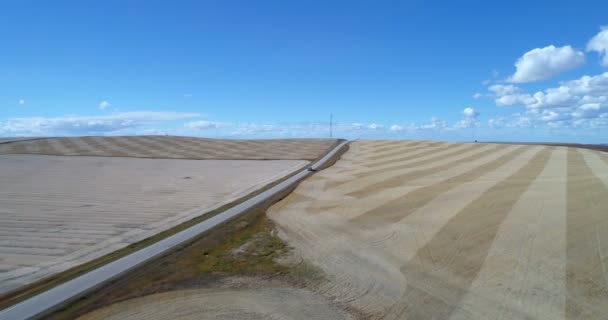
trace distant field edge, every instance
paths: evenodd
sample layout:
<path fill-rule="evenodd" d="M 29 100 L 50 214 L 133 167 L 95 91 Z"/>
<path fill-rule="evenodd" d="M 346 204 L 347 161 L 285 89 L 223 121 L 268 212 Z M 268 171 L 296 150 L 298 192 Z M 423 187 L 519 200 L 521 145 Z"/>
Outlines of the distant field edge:
<path fill-rule="evenodd" d="M 174 227 L 109 254 L 57 274 L 48 277 L 31 284 L 0 295 L 0 319 L 29 319 L 42 317 L 99 287 L 144 264 L 168 253 L 172 250 L 192 241 L 208 231 L 256 208 L 269 206 L 293 190 L 301 180 L 317 171 L 332 165 L 348 148 L 349 141 L 337 138 L 335 143 L 322 155 L 318 157 L 306 169 L 294 172 L 234 201 Z"/>
<path fill-rule="evenodd" d="M 0 137 L 0 144 L 5 144 L 21 142 L 28 141 L 39 140 L 43 139 L 54 138 L 54 137 L 15 137 L 14 138 L 8 137 Z"/>
<path fill-rule="evenodd" d="M 585 144 L 571 143 L 549 142 L 511 142 L 489 141 L 478 141 L 481 143 L 509 144 L 518 145 L 533 145 L 552 146 L 556 146 L 567 147 L 587 149 L 599 151 L 606 152 L 608 153 L 608 144 Z"/>

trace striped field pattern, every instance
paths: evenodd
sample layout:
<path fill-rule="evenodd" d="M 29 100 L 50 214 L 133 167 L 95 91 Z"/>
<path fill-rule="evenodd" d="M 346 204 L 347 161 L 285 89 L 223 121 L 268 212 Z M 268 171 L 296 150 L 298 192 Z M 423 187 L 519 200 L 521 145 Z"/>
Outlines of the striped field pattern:
<path fill-rule="evenodd" d="M 122 137 L 72 137 L 37 139 L 0 144 L 0 154 L 35 154 L 85 156 L 105 156 L 178 159 L 233 160 L 263 160 L 267 159 L 284 160 L 313 160 L 319 157 L 336 144 L 336 139 L 281 139 L 259 140 L 212 139 L 188 137 L 164 136 L 126 136 Z"/>
<path fill-rule="evenodd" d="M 0 140 L 0 299 L 4 293 L 118 250 L 241 198 L 310 164 L 310 160 L 319 158 L 338 142 L 334 139 L 253 140 L 228 140 L 157 136 L 119 137 L 36 138 L 20 141 Z"/>
<path fill-rule="evenodd" d="M 264 186 L 305 167 L 310 162 L 303 160 L 204 160 L 148 159 L 106 157 L 76 157 L 25 155 L 0 155 L 0 266 L 0 297 L 6 292 L 112 252 L 185 222 L 256 191 Z"/>
<path fill-rule="evenodd" d="M 306 180 L 289 196 L 271 208 L 267 215 L 277 223 L 281 235 L 304 259 L 324 270 L 328 281 L 317 290 L 338 303 L 349 305 L 374 318 L 389 319 L 606 319 L 608 315 L 608 153 L 590 150 L 555 146 L 457 143 L 421 141 L 356 141 L 338 163 Z"/>

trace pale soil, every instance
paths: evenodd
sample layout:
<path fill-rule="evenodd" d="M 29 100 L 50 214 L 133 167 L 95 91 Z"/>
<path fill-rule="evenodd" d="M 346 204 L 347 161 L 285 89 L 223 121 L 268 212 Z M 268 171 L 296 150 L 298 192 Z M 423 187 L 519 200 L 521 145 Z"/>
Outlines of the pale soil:
<path fill-rule="evenodd" d="M 246 195 L 297 170 L 304 168 L 309 162 L 301 160 L 183 160 L 94 157 L 70 157 L 31 155 L 0 155 L 0 292 L 5 292 L 112 252 L 194 218 Z"/>
<path fill-rule="evenodd" d="M 292 194 L 272 208 L 267 214 L 279 225 L 280 234 L 306 260 L 324 271 L 328 281 L 316 292 L 335 301 L 347 304 L 375 318 L 390 319 L 605 319 L 608 308 L 608 157 L 602 152 L 563 147 L 387 141 L 357 141 L 336 165 L 317 174 L 303 182 Z"/>
<path fill-rule="evenodd" d="M 271 208 L 267 214 L 277 224 L 280 236 L 293 247 L 292 254 L 323 271 L 326 280 L 310 288 L 316 295 L 305 294 L 292 303 L 290 294 L 269 285 L 262 290 L 190 290 L 185 298 L 177 298 L 182 292 L 151 296 L 115 305 L 92 314 L 98 317 L 135 314 L 138 318 L 155 317 L 147 310 L 160 310 L 159 304 L 176 313 L 166 317 L 179 319 L 248 317 L 240 313 L 273 305 L 279 295 L 285 296 L 287 309 L 276 307 L 280 312 L 261 313 L 267 318 L 300 316 L 301 308 L 317 303 L 316 310 L 337 305 L 374 319 L 605 319 L 608 312 L 608 156 L 600 152 L 566 147 L 495 144 L 465 144 L 422 141 L 355 141 L 339 162 L 302 182 L 294 192 Z M 310 319 L 344 319 L 346 314 L 312 313 Z"/>
<path fill-rule="evenodd" d="M 284 160 L 293 160 L 298 159 L 313 160 L 321 156 L 336 144 L 337 139 L 281 139 L 259 140 L 213 139 L 187 137 L 164 136 L 128 136 L 124 137 L 72 137 L 39 139 L 0 144 L 0 154 L 31 154 L 96 156 L 132 157 L 152 158 L 238 160 L 263 160 L 267 159 Z"/>
<path fill-rule="evenodd" d="M 347 314 L 321 297 L 303 289 L 284 287 L 269 284 L 256 280 L 256 286 L 265 285 L 265 287 L 243 288 L 218 288 L 174 291 L 151 295 L 118 303 L 83 316 L 77 319 L 84 320 L 104 319 L 129 320 L 180 319 L 184 320 L 195 319 L 240 319 L 244 320 L 255 319 L 299 319 L 303 320 L 318 319 L 350 319 Z"/>

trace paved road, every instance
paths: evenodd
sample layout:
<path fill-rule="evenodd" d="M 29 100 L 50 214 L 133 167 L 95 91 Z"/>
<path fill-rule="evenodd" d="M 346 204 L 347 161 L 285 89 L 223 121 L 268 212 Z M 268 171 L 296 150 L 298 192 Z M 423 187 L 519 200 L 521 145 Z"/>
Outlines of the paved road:
<path fill-rule="evenodd" d="M 269 199 L 276 194 L 290 187 L 327 163 L 341 148 L 349 142 L 343 142 L 336 147 L 309 168 L 313 170 L 304 170 L 275 186 L 246 201 L 200 223 L 154 244 L 69 281 L 4 310 L 0 311 L 0 319 L 11 320 L 30 319 L 47 313 L 67 302 L 80 296 L 156 257 L 189 240 L 198 235 L 234 218 Z"/>

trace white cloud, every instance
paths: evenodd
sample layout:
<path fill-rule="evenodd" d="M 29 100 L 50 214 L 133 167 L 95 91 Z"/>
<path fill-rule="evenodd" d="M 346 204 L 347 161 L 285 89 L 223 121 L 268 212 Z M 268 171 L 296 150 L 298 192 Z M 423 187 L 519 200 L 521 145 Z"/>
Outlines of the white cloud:
<path fill-rule="evenodd" d="M 498 96 L 502 96 L 507 95 L 518 93 L 522 91 L 520 88 L 510 84 L 506 85 L 497 84 L 488 87 L 488 90 L 491 91 Z"/>
<path fill-rule="evenodd" d="M 584 76 L 578 79 L 574 80 L 567 81 L 562 83 L 562 86 L 569 88 L 573 94 L 587 94 L 597 96 L 608 96 L 608 72 L 607 72 L 593 76 Z"/>
<path fill-rule="evenodd" d="M 99 109 L 103 110 L 106 109 L 106 108 L 111 106 L 111 104 L 107 101 L 104 100 L 99 103 Z"/>
<path fill-rule="evenodd" d="M 495 98 L 495 103 L 499 106 L 525 105 L 530 104 L 535 102 L 532 96 L 526 93 L 524 93 L 522 89 L 513 85 L 503 85 L 497 84 L 489 87 L 488 90 L 492 92 Z"/>
<path fill-rule="evenodd" d="M 228 125 L 227 123 L 218 122 L 210 121 L 196 121 L 192 122 L 189 122 L 183 125 L 187 128 L 202 130 L 200 129 L 215 129 L 224 127 Z"/>
<path fill-rule="evenodd" d="M 551 123 L 553 122 L 571 119 L 570 115 L 562 113 L 556 112 L 558 111 L 547 110 L 543 110 L 543 111 L 540 116 L 540 120 Z"/>
<path fill-rule="evenodd" d="M 455 126 L 456 128 L 463 129 L 467 128 L 476 127 L 478 124 L 477 119 L 480 114 L 478 111 L 471 107 L 466 107 L 462 112 L 464 118 L 458 122 Z"/>
<path fill-rule="evenodd" d="M 534 98 L 528 94 L 514 94 L 510 95 L 506 95 L 501 97 L 498 97 L 495 101 L 498 106 L 502 106 L 523 105 L 527 105 L 535 102 Z"/>
<path fill-rule="evenodd" d="M 570 46 L 556 47 L 552 45 L 542 48 L 536 48 L 527 52 L 515 62 L 516 71 L 512 76 L 508 78 L 508 82 L 521 83 L 530 82 L 548 79 L 558 74 L 582 65 L 585 61 L 584 53 L 575 49 Z"/>
<path fill-rule="evenodd" d="M 570 88 L 562 85 L 562 86 L 555 88 L 549 88 L 544 91 L 537 92 L 533 95 L 533 99 L 525 103 L 528 107 L 533 108 L 561 107 L 574 106 L 579 98 L 580 97 L 574 96 Z"/>
<path fill-rule="evenodd" d="M 436 117 L 432 117 L 429 124 L 420 125 L 419 127 L 420 129 L 429 130 L 440 130 L 448 128 L 448 126 L 446 122 Z"/>
<path fill-rule="evenodd" d="M 602 30 L 591 39 L 589 41 L 586 48 L 587 51 L 593 51 L 598 52 L 601 58 L 601 65 L 608 67 L 608 27 L 605 26 L 600 29 Z"/>
<path fill-rule="evenodd" d="M 488 121 L 488 126 L 495 128 L 506 127 L 517 128 L 521 127 L 530 128 L 546 127 L 554 129 L 565 128 L 608 128 L 608 72 L 594 76 L 584 76 L 578 79 L 561 82 L 559 86 L 538 91 L 531 95 L 516 87 L 489 87 L 490 91 L 495 93 L 495 101 L 498 106 L 507 105 L 522 105 L 528 109 L 523 113 L 515 113 L 511 115 L 498 117 Z"/>
<path fill-rule="evenodd" d="M 423 125 L 417 125 L 413 123 L 406 125 L 400 125 L 396 124 L 389 126 L 377 123 L 334 123 L 333 132 L 335 137 L 352 138 L 381 138 L 404 133 L 416 134 L 418 132 L 445 131 L 459 129 L 455 126 L 450 126 L 444 121 L 437 118 L 432 118 L 430 123 Z M 329 125 L 325 122 L 308 122 L 306 123 L 261 124 L 251 123 L 231 123 L 228 132 L 229 136 L 256 138 L 279 137 L 329 137 Z"/>
<path fill-rule="evenodd" d="M 587 103 L 589 104 L 584 104 L 578 107 L 572 114 L 574 117 L 579 118 L 590 119 L 598 117 L 608 116 L 608 105 L 602 105 L 598 103 Z"/>
<path fill-rule="evenodd" d="M 397 124 L 390 126 L 389 130 L 395 132 L 402 131 L 404 129 L 403 126 L 399 125 L 395 125 Z"/>
<path fill-rule="evenodd" d="M 360 130 L 364 128 L 364 124 L 360 123 L 352 123 L 351 125 L 352 129 L 356 130 Z"/>
<path fill-rule="evenodd" d="M 470 107 L 466 107 L 462 112 L 465 117 L 472 118 L 476 118 L 479 114 L 480 113 L 473 108 Z"/>
<path fill-rule="evenodd" d="M 495 129 L 506 128 L 532 128 L 536 126 L 538 121 L 526 113 L 513 113 L 511 114 L 498 116 L 494 118 L 488 120 L 488 126 Z"/>
<path fill-rule="evenodd" d="M 124 113 L 117 113 L 105 116 L 67 116 L 50 118 L 46 117 L 15 118 L 0 122 L 0 134 L 10 136 L 38 136 L 61 135 L 97 135 L 112 134 L 123 130 L 140 128 L 149 125 L 154 125 L 160 122 L 191 118 L 201 116 L 200 114 L 194 113 L 168 112 L 128 112 Z"/>
<path fill-rule="evenodd" d="M 472 97 L 475 99 L 479 99 L 483 97 L 483 94 L 479 93 L 475 93 Z"/>
<path fill-rule="evenodd" d="M 21 105 L 24 105 L 25 104 L 25 100 L 24 99 L 21 99 L 17 102 Z"/>
<path fill-rule="evenodd" d="M 581 105 L 589 103 L 597 103 L 604 104 L 608 102 L 608 72 L 593 76 L 584 76 L 578 79 L 561 82 L 558 87 L 544 89 L 533 94 L 526 93 L 521 88 L 511 85 L 493 85 L 487 89 L 492 92 L 497 106 L 504 106 L 521 105 L 532 109 L 553 108 L 574 108 Z"/>

